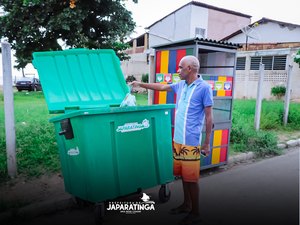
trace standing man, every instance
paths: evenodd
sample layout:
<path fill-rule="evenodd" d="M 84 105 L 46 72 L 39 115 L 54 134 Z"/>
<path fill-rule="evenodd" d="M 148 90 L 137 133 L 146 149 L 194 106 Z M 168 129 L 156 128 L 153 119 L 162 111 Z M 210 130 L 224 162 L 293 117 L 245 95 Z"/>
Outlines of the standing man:
<path fill-rule="evenodd" d="M 213 100 L 212 91 L 210 85 L 197 76 L 200 67 L 198 59 L 194 56 L 185 56 L 180 60 L 178 71 L 181 81 L 175 84 L 143 83 L 135 81 L 131 84 L 135 87 L 139 86 L 148 89 L 160 91 L 173 91 L 177 94 L 175 118 L 175 128 L 173 141 L 174 175 L 181 176 L 183 185 L 184 199 L 183 203 L 179 206 L 171 210 L 170 214 L 188 213 L 179 224 L 191 224 L 200 221 L 199 202 L 199 190 L 200 162 L 200 151 L 204 152 L 206 155 L 210 153 L 210 138 L 212 130 L 212 110 Z M 204 123 L 204 118 L 206 126 L 206 135 L 202 146 L 200 148 L 201 138 L 201 133 Z"/>

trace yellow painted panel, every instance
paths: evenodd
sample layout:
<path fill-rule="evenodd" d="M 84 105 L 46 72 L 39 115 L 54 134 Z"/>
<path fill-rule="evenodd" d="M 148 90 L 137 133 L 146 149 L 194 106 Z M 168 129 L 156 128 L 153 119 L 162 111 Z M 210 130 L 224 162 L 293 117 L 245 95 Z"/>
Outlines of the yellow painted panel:
<path fill-rule="evenodd" d="M 218 90 L 217 92 L 217 96 L 225 96 L 225 90 Z"/>
<path fill-rule="evenodd" d="M 214 131 L 213 146 L 219 146 L 221 145 L 222 137 L 222 130 L 216 130 Z"/>
<path fill-rule="evenodd" d="M 219 76 L 218 79 L 218 81 L 227 81 L 227 77 L 225 76 Z"/>
<path fill-rule="evenodd" d="M 212 154 L 212 164 L 216 164 L 220 163 L 220 148 L 214 148 Z"/>
<path fill-rule="evenodd" d="M 159 91 L 158 105 L 159 104 L 166 104 L 167 100 L 167 92 L 165 91 Z M 167 82 L 161 82 L 161 84 L 167 84 Z"/>
<path fill-rule="evenodd" d="M 169 51 L 161 51 L 161 66 L 160 64 L 161 71 L 159 72 L 164 73 L 168 73 L 168 69 L 169 57 Z"/>

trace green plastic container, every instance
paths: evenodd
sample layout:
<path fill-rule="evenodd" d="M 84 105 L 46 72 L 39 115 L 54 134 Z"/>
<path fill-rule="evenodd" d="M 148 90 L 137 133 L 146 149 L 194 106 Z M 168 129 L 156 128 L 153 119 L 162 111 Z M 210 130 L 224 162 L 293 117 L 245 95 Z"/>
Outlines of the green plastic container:
<path fill-rule="evenodd" d="M 171 110 L 175 106 L 171 104 L 146 106 L 118 107 L 129 91 L 120 68 L 120 62 L 113 50 L 99 50 L 73 49 L 71 50 L 33 53 L 33 63 L 38 72 L 50 114 L 61 112 L 62 114 L 49 120 L 54 123 L 55 128 L 66 191 L 72 195 L 81 199 L 93 202 L 99 202 L 136 192 L 139 188 L 144 189 L 169 183 L 173 180 L 173 171 L 171 123 Z"/>

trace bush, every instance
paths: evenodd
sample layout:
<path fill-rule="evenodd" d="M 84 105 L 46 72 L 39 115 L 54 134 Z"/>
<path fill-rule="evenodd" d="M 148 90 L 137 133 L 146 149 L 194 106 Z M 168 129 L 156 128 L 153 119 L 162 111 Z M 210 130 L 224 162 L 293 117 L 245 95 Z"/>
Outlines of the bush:
<path fill-rule="evenodd" d="M 254 127 L 253 118 L 247 117 L 235 111 L 234 110 L 233 115 L 232 126 L 230 140 L 231 143 L 235 152 L 244 152 L 251 151 L 255 152 L 258 156 L 271 155 L 277 155 L 281 153 L 277 146 L 277 138 L 275 134 L 271 132 L 267 131 L 255 131 Z M 270 117 L 273 115 L 269 115 Z"/>
<path fill-rule="evenodd" d="M 296 55 L 295 54 L 294 62 L 298 63 L 300 68 L 300 51 L 299 49 Z"/>
<path fill-rule="evenodd" d="M 134 81 L 137 79 L 133 76 L 135 75 L 129 75 L 128 77 L 127 75 L 126 82 L 127 83 L 129 83 Z"/>
<path fill-rule="evenodd" d="M 277 155 L 281 154 L 281 150 L 277 147 L 277 138 L 275 134 L 270 132 L 264 131 L 258 131 L 255 135 L 248 140 L 248 144 L 250 149 L 260 156 L 271 155 Z"/>
<path fill-rule="evenodd" d="M 271 94 L 279 99 L 283 96 L 284 96 L 286 92 L 286 88 L 283 86 L 275 86 L 271 88 Z"/>
<path fill-rule="evenodd" d="M 267 113 L 262 113 L 261 115 L 260 128 L 263 129 L 269 130 L 274 129 L 278 129 L 282 125 L 282 121 L 281 117 L 277 112 L 271 111 Z"/>
<path fill-rule="evenodd" d="M 258 156 L 273 155 L 277 155 L 281 153 L 277 146 L 277 138 L 275 134 L 267 131 L 255 131 L 254 128 L 248 127 L 244 125 L 246 124 L 235 124 L 237 125 L 233 125 L 231 133 L 231 142 L 233 145 L 234 151 L 239 152 L 244 152 L 251 151 L 255 152 Z"/>
<path fill-rule="evenodd" d="M 288 114 L 287 125 L 291 127 L 291 128 L 296 130 L 300 130 L 300 108 L 293 107 L 293 105 L 290 105 L 289 113 Z M 284 110 L 282 109 L 280 113 L 280 120 L 283 121 L 284 114 Z"/>
<path fill-rule="evenodd" d="M 148 83 L 149 76 L 147 75 L 149 74 L 142 74 L 142 79 L 141 79 L 143 83 Z"/>

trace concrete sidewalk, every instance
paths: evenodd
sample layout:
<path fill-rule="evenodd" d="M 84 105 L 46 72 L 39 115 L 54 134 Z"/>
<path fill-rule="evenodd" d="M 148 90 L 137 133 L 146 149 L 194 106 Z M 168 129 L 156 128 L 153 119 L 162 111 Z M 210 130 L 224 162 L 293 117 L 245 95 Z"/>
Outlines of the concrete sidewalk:
<path fill-rule="evenodd" d="M 62 210 L 73 207 L 76 207 L 76 204 L 72 196 L 65 192 L 62 187 L 60 193 L 50 198 L 46 198 L 42 201 L 34 202 L 30 204 L 23 207 L 6 211 L 0 214 L 0 223 L 7 222 L 16 217 L 29 219 L 34 218 L 40 215 L 55 213 L 57 211 Z M 221 172 L 241 163 L 250 163 L 255 161 L 256 156 L 252 151 L 247 153 L 242 153 L 234 156 L 230 156 L 228 160 L 228 165 L 218 168 Z M 284 145 L 278 146 L 284 149 L 284 154 L 295 147 L 300 146 L 300 139 L 296 140 L 289 141 Z M 209 169 L 208 171 L 204 171 L 201 173 L 205 176 L 208 176 L 214 173 L 218 173 L 217 169 L 212 173 Z"/>

